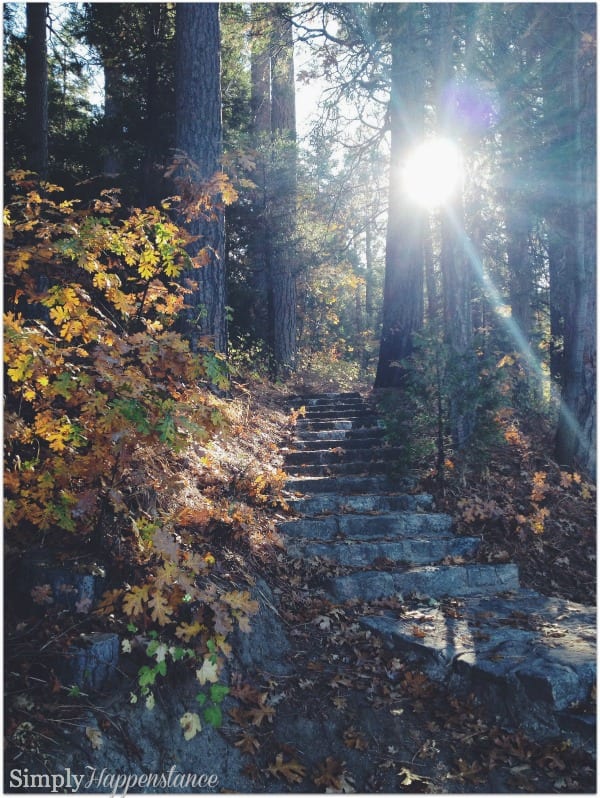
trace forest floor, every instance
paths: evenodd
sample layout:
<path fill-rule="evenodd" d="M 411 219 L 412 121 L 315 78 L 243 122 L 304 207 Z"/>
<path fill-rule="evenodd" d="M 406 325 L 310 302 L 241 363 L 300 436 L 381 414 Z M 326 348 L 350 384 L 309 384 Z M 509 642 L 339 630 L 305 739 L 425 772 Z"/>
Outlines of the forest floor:
<path fill-rule="evenodd" d="M 222 733 L 248 759 L 244 772 L 250 791 L 339 792 L 555 792 L 594 792 L 596 788 L 594 759 L 562 740 L 544 744 L 499 727 L 473 699 L 458 699 L 386 650 L 381 641 L 356 623 L 363 609 L 358 603 L 338 607 L 310 593 L 316 567 L 288 557 L 273 527 L 286 515 L 284 509 L 264 501 L 253 524 L 240 524 L 232 535 L 219 523 L 210 531 L 216 578 L 228 579 L 231 574 L 250 585 L 264 579 L 274 596 L 274 610 L 290 642 L 286 671 L 275 676 L 267 663 L 235 676 L 231 696 L 240 702 L 225 722 Z M 435 495 L 438 510 L 452 513 L 460 533 L 464 528 L 483 537 L 482 559 L 487 562 L 517 561 L 524 586 L 586 604 L 595 604 L 595 516 L 593 488 L 577 475 L 566 476 L 545 454 L 549 443 L 542 428 L 520 428 L 511 445 L 499 446 L 478 472 L 453 462 L 443 486 L 425 469 L 419 487 Z M 284 392 L 261 385 L 241 394 L 236 432 L 209 451 L 214 490 L 224 487 L 231 496 L 259 483 L 243 479 L 258 466 L 280 476 L 282 463 L 279 446 L 290 436 L 290 418 L 282 411 Z M 94 710 L 93 700 L 66 696 L 56 680 L 27 682 L 29 652 L 60 632 L 56 626 L 45 631 L 38 625 L 11 653 L 9 691 L 20 700 L 7 704 L 7 758 L 43 750 L 46 737 L 57 743 L 55 732 L 63 716 L 70 725 L 74 707 Z M 188 481 L 194 465 L 186 456 L 180 463 L 188 502 L 195 501 Z M 30 726 L 27 739 L 16 734 L 26 718 Z M 6 623 L 9 638 L 14 631 L 9 607 Z"/>

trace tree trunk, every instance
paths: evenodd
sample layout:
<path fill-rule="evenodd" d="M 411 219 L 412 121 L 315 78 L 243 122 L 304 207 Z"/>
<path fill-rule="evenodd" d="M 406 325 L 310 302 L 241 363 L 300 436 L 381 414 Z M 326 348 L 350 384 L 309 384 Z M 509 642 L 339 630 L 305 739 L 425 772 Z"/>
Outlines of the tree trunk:
<path fill-rule="evenodd" d="M 121 160 L 118 148 L 118 143 L 121 139 L 120 133 L 118 129 L 119 117 L 119 98 L 121 94 L 121 82 L 122 78 L 121 71 L 114 63 L 114 58 L 104 56 L 103 63 L 104 79 L 104 129 L 108 139 L 103 159 L 103 173 L 108 177 L 117 177 L 121 170 Z"/>
<path fill-rule="evenodd" d="M 423 119 L 422 70 L 417 51 L 419 46 L 416 31 L 420 4 L 389 5 L 393 27 L 390 106 L 391 152 L 388 220 L 386 242 L 382 332 L 375 388 L 397 387 L 402 384 L 404 373 L 401 361 L 413 352 L 413 334 L 422 328 L 424 311 L 423 236 L 423 212 L 403 195 L 398 180 L 403 160 L 409 148 L 422 134 Z"/>
<path fill-rule="evenodd" d="M 251 282 L 253 297 L 251 316 L 255 336 L 269 346 L 272 333 L 271 316 L 269 297 L 270 269 L 270 231 L 267 216 L 267 173 L 268 155 L 271 138 L 271 65 L 269 51 L 269 42 L 266 32 L 266 25 L 268 21 L 268 6 L 261 3 L 251 5 L 251 103 L 253 143 L 256 154 L 256 168 L 252 178 L 256 187 L 252 191 L 252 227 L 249 240 L 249 259 L 251 270 Z"/>
<path fill-rule="evenodd" d="M 26 3 L 26 124 L 25 128 L 27 163 L 28 168 L 37 173 L 42 180 L 48 177 L 48 72 L 46 30 L 46 22 L 48 14 L 48 3 Z"/>
<path fill-rule="evenodd" d="M 289 6 L 283 5 L 274 6 L 273 17 L 271 73 L 271 127 L 273 140 L 271 178 L 269 197 L 269 215 L 271 223 L 271 249 L 270 274 L 272 337 L 275 376 L 285 378 L 294 370 L 296 359 L 297 313 L 296 264 L 295 250 L 296 228 L 297 167 L 293 34 L 291 22 L 284 15 L 290 12 Z"/>
<path fill-rule="evenodd" d="M 583 468 L 592 475 L 595 471 L 596 403 L 595 379 L 596 375 L 595 313 L 595 266 L 590 256 L 595 248 L 588 245 L 586 233 L 586 219 L 593 217 L 589 208 L 594 206 L 594 191 L 590 183 L 588 158 L 584 152 L 584 124 L 596 128 L 588 108 L 582 104 L 582 81 L 583 61 L 580 57 L 581 34 L 585 31 L 577 4 L 571 4 L 570 19 L 573 29 L 572 49 L 570 69 L 571 109 L 571 133 L 574 157 L 572 164 L 575 192 L 572 214 L 572 245 L 569 249 L 570 261 L 568 271 L 571 287 L 568 297 L 571 301 L 565 311 L 564 347 L 561 406 L 555 444 L 555 455 L 560 465 Z M 594 136 L 587 135 L 593 142 Z"/>
<path fill-rule="evenodd" d="M 176 148 L 185 154 L 194 164 L 192 178 L 193 187 L 199 191 L 221 168 L 222 140 L 219 3 L 176 3 L 176 62 L 175 75 L 176 113 Z M 207 259 L 205 265 L 186 274 L 186 278 L 193 282 L 194 286 L 188 301 L 188 308 L 185 319 L 185 332 L 195 350 L 205 343 L 201 339 L 209 339 L 217 353 L 225 353 L 227 349 L 227 328 L 225 308 L 224 214 L 220 196 L 212 196 L 211 207 L 185 223 L 190 233 L 199 239 L 187 249 L 193 258 L 203 249 Z"/>

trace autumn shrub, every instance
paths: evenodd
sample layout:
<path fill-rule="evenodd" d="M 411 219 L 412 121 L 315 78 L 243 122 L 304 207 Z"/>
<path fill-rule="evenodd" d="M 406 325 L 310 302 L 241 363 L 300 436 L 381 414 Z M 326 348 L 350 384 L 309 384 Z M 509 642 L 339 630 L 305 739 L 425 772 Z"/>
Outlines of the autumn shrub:
<path fill-rule="evenodd" d="M 207 381 L 213 355 L 191 356 L 187 342 L 171 327 L 184 304 L 186 290 L 176 282 L 188 260 L 185 234 L 155 208 L 124 213 L 114 194 L 108 192 L 89 209 L 79 209 L 77 201 L 59 201 L 60 188 L 44 183 L 37 184 L 22 173 L 13 173 L 16 190 L 5 211 L 5 276 L 4 352 L 7 380 L 5 489 L 5 524 L 8 530 L 19 529 L 20 540 L 58 529 L 83 536 L 98 535 L 105 512 L 121 515 L 143 510 L 142 492 L 168 490 L 156 468 L 150 484 L 136 466 L 140 448 L 151 446 L 158 460 L 191 438 L 204 441 L 223 419 L 198 384 Z"/>
<path fill-rule="evenodd" d="M 295 378 L 315 390 L 330 391 L 341 391 L 356 390 L 364 376 L 360 364 L 354 359 L 348 359 L 334 346 L 320 351 L 312 351 L 308 349 L 301 349 L 298 354 Z"/>
<path fill-rule="evenodd" d="M 189 237 L 158 208 L 122 209 L 115 192 L 106 191 L 88 207 L 61 197 L 61 189 L 21 171 L 11 173 L 14 190 L 5 209 L 5 461 L 4 465 L 6 545 L 11 553 L 23 553 L 34 547 L 88 550 L 102 552 L 112 584 L 93 611 L 123 634 L 125 623 L 132 637 L 122 639 L 123 651 L 145 650 L 154 663 L 140 667 L 139 688 L 150 709 L 154 682 L 166 674 L 166 665 L 192 655 L 201 686 L 217 684 L 223 659 L 232 651 L 226 637 L 236 626 L 246 632 L 258 604 L 234 582 L 211 577 L 217 565 L 208 530 L 225 526 L 247 528 L 258 523 L 249 504 L 227 498 L 228 479 L 212 464 L 208 446 L 232 428 L 234 413 L 210 388 L 227 386 L 225 363 L 206 346 L 195 355 L 174 326 L 192 286 L 181 284 L 180 276 L 202 262 L 202 251 L 193 263 L 185 249 Z M 248 503 L 268 501 L 269 478 L 258 472 L 247 475 Z M 207 722 L 216 721 L 222 691 L 213 688 L 206 709 Z"/>

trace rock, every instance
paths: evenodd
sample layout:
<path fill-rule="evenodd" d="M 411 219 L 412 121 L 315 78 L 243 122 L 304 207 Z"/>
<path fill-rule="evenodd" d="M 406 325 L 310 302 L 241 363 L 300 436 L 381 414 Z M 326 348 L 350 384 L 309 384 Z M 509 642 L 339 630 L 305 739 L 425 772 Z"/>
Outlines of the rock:
<path fill-rule="evenodd" d="M 119 636 L 112 633 L 93 633 L 86 635 L 82 635 L 67 651 L 55 659 L 55 669 L 58 677 L 65 686 L 75 685 L 85 691 L 100 692 L 112 683 L 115 679 L 119 656 Z"/>
<path fill-rule="evenodd" d="M 251 590 L 252 598 L 258 601 L 260 607 L 259 612 L 250 619 L 251 632 L 247 633 L 242 632 L 237 628 L 231 636 L 231 642 L 237 659 L 246 669 L 265 671 L 279 676 L 290 672 L 291 666 L 285 660 L 285 655 L 290 648 L 284 625 L 277 612 L 273 595 L 268 585 L 263 579 L 259 579 Z"/>
<path fill-rule="evenodd" d="M 94 561 L 90 562 L 62 563 L 58 562 L 51 552 L 37 552 L 23 558 L 18 571 L 16 590 L 25 600 L 27 609 L 33 607 L 43 611 L 49 606 L 55 606 L 72 611 L 89 612 L 103 591 L 106 583 L 106 574 L 104 565 Z"/>

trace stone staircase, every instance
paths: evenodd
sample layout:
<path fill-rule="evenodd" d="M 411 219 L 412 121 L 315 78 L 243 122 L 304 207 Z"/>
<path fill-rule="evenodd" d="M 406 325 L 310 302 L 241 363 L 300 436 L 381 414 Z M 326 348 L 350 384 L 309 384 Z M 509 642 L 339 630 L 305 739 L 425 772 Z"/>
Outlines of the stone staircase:
<path fill-rule="evenodd" d="M 593 751 L 595 740 L 595 714 L 582 711 L 595 684 L 596 662 L 596 609 L 520 588 L 517 565 L 477 563 L 478 538 L 455 536 L 451 516 L 435 512 L 431 495 L 412 492 L 412 482 L 393 474 L 400 451 L 383 443 L 384 429 L 373 408 L 357 392 L 290 397 L 290 407 L 307 409 L 296 421 L 293 442 L 285 454 L 290 505 L 298 517 L 279 525 L 291 556 L 331 562 L 337 575 L 324 579 L 320 587 L 334 604 L 352 600 L 367 602 L 399 596 L 403 601 L 402 610 L 382 610 L 380 605 L 366 611 L 359 623 L 382 636 L 387 646 L 420 664 L 432 678 L 451 684 L 459 692 L 475 693 L 502 724 L 524 729 L 538 738 L 565 736 Z"/>

